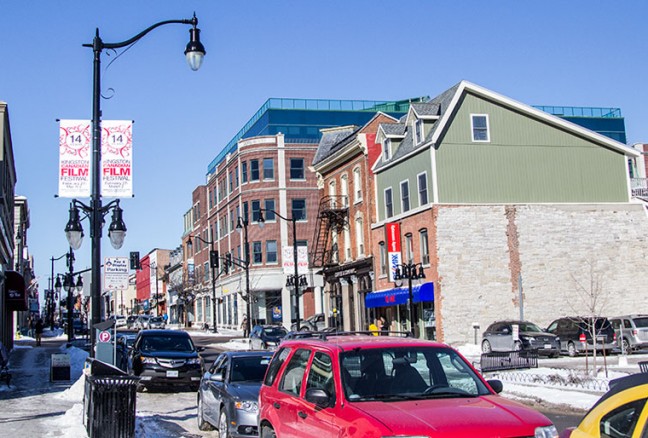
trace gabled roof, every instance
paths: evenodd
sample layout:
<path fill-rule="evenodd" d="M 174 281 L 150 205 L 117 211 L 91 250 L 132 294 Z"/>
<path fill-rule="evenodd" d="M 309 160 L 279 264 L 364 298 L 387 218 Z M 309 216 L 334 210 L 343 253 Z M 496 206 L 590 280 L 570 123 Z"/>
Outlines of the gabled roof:
<path fill-rule="evenodd" d="M 372 170 L 377 171 L 390 166 L 400 161 L 415 151 L 436 145 L 441 135 L 449 124 L 464 94 L 469 93 L 488 99 L 518 112 L 543 121 L 550 125 L 555 126 L 599 144 L 621 152 L 626 156 L 637 157 L 641 154 L 624 144 L 565 120 L 487 89 L 463 80 L 427 103 L 418 105 L 439 105 L 439 119 L 433 124 L 424 141 L 420 144 L 415 146 L 412 137 L 412 133 L 407 132 L 399 147 L 386 163 L 381 157 Z"/>
<path fill-rule="evenodd" d="M 315 165 L 323 161 L 346 144 L 353 139 L 360 128 L 358 126 L 350 125 L 351 126 L 338 127 L 321 130 L 322 135 L 312 164 Z"/>

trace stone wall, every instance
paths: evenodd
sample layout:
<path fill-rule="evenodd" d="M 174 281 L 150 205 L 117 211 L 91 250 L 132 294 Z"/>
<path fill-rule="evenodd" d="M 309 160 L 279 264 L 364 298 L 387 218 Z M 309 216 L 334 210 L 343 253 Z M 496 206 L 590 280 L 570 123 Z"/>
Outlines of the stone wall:
<path fill-rule="evenodd" d="M 522 281 L 524 318 L 545 327 L 559 316 L 596 313 L 611 316 L 629 313 L 648 313 L 648 219 L 642 205 L 636 204 L 600 205 L 529 205 L 507 206 L 439 206 L 437 222 L 438 280 L 435 290 L 443 342 L 458 344 L 474 341 L 473 321 L 480 324 L 479 335 L 492 321 L 520 317 L 518 282 L 518 272 Z M 595 302 L 588 294 L 597 297 Z"/>

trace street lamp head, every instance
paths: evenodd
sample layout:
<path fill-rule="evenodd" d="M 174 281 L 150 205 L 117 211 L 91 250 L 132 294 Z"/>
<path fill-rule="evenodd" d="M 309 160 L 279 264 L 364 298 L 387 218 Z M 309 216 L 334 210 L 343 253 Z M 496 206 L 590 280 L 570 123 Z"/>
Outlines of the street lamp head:
<path fill-rule="evenodd" d="M 237 221 L 236 230 L 240 233 L 248 224 L 247 220 L 246 220 L 239 216 Z"/>
<path fill-rule="evenodd" d="M 258 217 L 257 222 L 260 228 L 261 228 L 262 230 L 265 225 L 265 219 L 263 215 L 263 209 L 259 209 Z"/>
<path fill-rule="evenodd" d="M 418 278 L 421 279 L 426 279 L 424 271 L 423 266 L 419 266 L 419 271 Z"/>
<path fill-rule="evenodd" d="M 71 203 L 69 213 L 69 219 L 64 230 L 68 241 L 70 246 L 75 250 L 79 249 L 81 245 L 84 236 L 79 214 L 78 208 Z"/>
<path fill-rule="evenodd" d="M 125 235 L 127 230 L 125 224 L 123 220 L 122 215 L 123 210 L 119 207 L 118 203 L 113 209 L 112 219 L 111 223 L 109 227 L 108 235 L 111 243 L 114 249 L 120 249 L 124 243 Z"/>
<path fill-rule="evenodd" d="M 63 286 L 64 290 L 67 292 L 71 292 L 74 287 L 72 275 L 66 274 L 64 279 Z"/>
<path fill-rule="evenodd" d="M 55 285 L 55 290 L 58 296 L 58 293 L 59 295 L 62 289 L 62 286 L 61 281 L 59 276 L 57 274 Z"/>
<path fill-rule="evenodd" d="M 197 71 L 201 67 L 206 51 L 200 40 L 200 29 L 197 28 L 197 23 L 198 21 L 194 13 L 193 22 L 193 27 L 190 31 L 190 41 L 186 47 L 185 54 L 188 64 L 193 71 Z"/>
<path fill-rule="evenodd" d="M 77 292 L 82 292 L 83 290 L 83 283 L 81 275 L 79 274 L 77 279 L 76 288 Z"/>
<path fill-rule="evenodd" d="M 189 252 L 191 252 L 193 245 L 191 234 L 188 238 L 187 243 L 187 247 Z"/>

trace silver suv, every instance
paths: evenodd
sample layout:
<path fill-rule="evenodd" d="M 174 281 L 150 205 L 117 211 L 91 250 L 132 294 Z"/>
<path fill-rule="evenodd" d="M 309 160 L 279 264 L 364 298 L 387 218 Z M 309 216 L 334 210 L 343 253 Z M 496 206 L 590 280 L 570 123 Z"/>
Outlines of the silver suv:
<path fill-rule="evenodd" d="M 627 353 L 644 348 L 648 348 L 648 315 L 627 315 L 609 319 L 616 333 L 619 344 L 623 351 Z"/>

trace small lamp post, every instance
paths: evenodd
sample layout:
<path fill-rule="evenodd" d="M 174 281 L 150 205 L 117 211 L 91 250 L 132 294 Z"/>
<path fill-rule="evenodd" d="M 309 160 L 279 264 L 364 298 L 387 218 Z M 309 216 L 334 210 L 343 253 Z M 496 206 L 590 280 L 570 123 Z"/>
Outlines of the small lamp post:
<path fill-rule="evenodd" d="M 215 240 L 206 240 L 198 235 L 191 236 L 191 234 L 188 239 L 187 245 L 190 249 L 192 246 L 192 237 L 197 239 L 201 241 L 206 244 L 210 245 L 210 268 L 211 272 L 212 294 L 212 321 L 213 325 L 212 330 L 213 333 L 218 333 L 217 324 L 217 318 L 216 314 L 217 310 L 216 297 L 215 285 L 216 281 L 216 269 L 218 261 L 218 255 L 214 248 Z"/>
<path fill-rule="evenodd" d="M 248 336 L 251 332 L 252 308 L 252 298 L 250 292 L 250 282 L 249 278 L 250 258 L 248 234 L 248 227 L 249 223 L 248 220 L 241 217 L 238 218 L 236 229 L 239 232 L 243 231 L 244 243 L 244 258 L 242 266 L 245 271 L 246 281 L 246 294 L 243 298 L 246 303 L 247 320 L 245 330 Z"/>
<path fill-rule="evenodd" d="M 412 336 L 416 336 L 415 327 L 416 313 L 413 300 L 413 291 L 412 280 L 423 279 L 425 278 L 424 269 L 422 263 L 411 263 L 403 263 L 397 266 L 394 275 L 395 280 L 408 279 L 409 305 L 409 309 L 411 329 Z"/>

